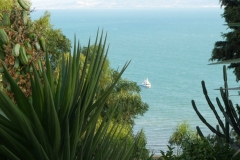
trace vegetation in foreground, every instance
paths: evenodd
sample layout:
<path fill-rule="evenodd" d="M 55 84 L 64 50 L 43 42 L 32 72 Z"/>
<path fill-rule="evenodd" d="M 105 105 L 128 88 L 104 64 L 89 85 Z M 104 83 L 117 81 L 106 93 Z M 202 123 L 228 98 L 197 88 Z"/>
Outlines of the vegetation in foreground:
<path fill-rule="evenodd" d="M 162 156 L 159 160 L 163 159 L 168 160 L 197 160 L 201 159 L 212 160 L 216 159 L 217 160 L 236 159 L 236 160 L 240 158 L 238 157 L 232 158 L 235 153 L 235 151 L 231 146 L 224 142 L 215 135 L 209 135 L 206 137 L 202 137 L 198 134 L 196 130 L 191 129 L 191 127 L 187 122 L 183 122 L 178 125 L 175 129 L 175 131 L 169 140 L 168 150 L 165 152 L 161 151 Z"/>

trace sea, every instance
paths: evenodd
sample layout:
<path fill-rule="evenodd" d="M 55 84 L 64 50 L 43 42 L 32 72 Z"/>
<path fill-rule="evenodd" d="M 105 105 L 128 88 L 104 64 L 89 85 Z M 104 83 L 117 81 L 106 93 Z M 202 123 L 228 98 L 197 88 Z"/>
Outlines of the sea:
<path fill-rule="evenodd" d="M 149 105 L 149 109 L 143 116 L 139 116 L 135 119 L 134 134 L 143 129 L 146 135 L 147 143 L 147 148 L 157 154 L 162 150 L 166 152 L 169 139 L 177 125 L 184 121 L 190 124 L 193 131 L 198 125 L 206 136 L 212 132 L 201 122 L 191 105 L 191 100 L 194 100 L 200 112 L 211 125 L 215 127 L 217 123 L 216 119 L 207 102 L 202 92 L 201 81 L 204 80 L 208 90 L 208 94 L 214 105 L 218 109 L 215 98 L 220 97 L 220 93 L 217 89 L 223 86 L 223 65 L 208 65 L 212 50 L 215 42 L 224 40 L 222 34 L 230 31 L 222 17 L 223 9 L 219 7 L 214 8 L 170 8 L 148 9 L 90 9 L 68 10 L 48 10 L 51 14 L 51 21 L 55 29 L 61 29 L 66 36 L 73 41 L 75 34 L 82 46 L 87 46 L 89 39 L 94 43 L 98 29 L 107 35 L 107 42 L 110 46 L 108 57 L 110 61 L 111 67 L 116 69 L 123 67 L 126 62 L 131 61 L 129 66 L 123 75 L 124 78 L 141 84 L 147 77 L 151 83 L 151 88 L 147 88 L 141 87 L 141 99 Z M 227 70 L 228 76 L 229 87 L 239 87 L 232 70 Z M 239 102 L 238 91 L 230 91 L 230 97 L 235 105 Z M 42 16 L 45 11 L 36 9 L 30 16 L 34 20 Z M 224 116 L 219 112 L 220 118 Z"/>

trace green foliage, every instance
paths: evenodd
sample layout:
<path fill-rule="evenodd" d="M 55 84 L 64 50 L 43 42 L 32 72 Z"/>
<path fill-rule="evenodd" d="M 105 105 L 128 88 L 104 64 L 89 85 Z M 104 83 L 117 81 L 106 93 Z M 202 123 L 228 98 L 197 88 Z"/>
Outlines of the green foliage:
<path fill-rule="evenodd" d="M 0 67 L 4 63 L 11 75 L 17 82 L 26 96 L 31 97 L 31 92 L 30 75 L 32 75 L 32 68 L 30 64 L 32 63 L 36 64 L 45 58 L 46 45 L 48 51 L 51 63 L 52 68 L 55 69 L 59 60 L 60 54 L 70 52 L 71 44 L 70 40 L 65 37 L 60 29 L 54 29 L 50 22 L 50 13 L 46 12 L 41 18 L 33 22 L 30 19 L 30 13 L 29 9 L 30 3 L 24 0 L 20 0 L 16 1 L 9 1 L 13 3 L 9 10 L 2 11 L 3 16 L 0 19 L 1 24 L 3 25 L 0 30 L 0 56 L 1 60 Z M 1 84 L 0 88 L 5 90 L 6 94 L 7 92 L 9 96 L 12 96 L 11 87 L 5 80 L 4 75 L 1 79 Z M 40 65 L 36 65 L 37 70 L 41 70 Z M 21 46 L 19 51 L 19 47 L 15 46 Z"/>
<path fill-rule="evenodd" d="M 177 154 L 178 156 L 181 152 L 183 147 L 184 142 L 187 141 L 199 138 L 195 130 L 192 130 L 190 125 L 185 121 L 177 125 L 174 132 L 170 138 L 169 140 L 169 144 L 172 146 L 177 146 Z"/>
<path fill-rule="evenodd" d="M 147 160 L 149 158 L 149 154 L 150 154 L 148 149 L 146 149 L 146 146 L 147 142 L 146 137 L 143 131 L 143 130 L 136 135 L 137 136 L 139 137 L 139 140 L 136 146 L 135 146 L 136 148 L 134 153 L 134 157 L 137 159 Z"/>
<path fill-rule="evenodd" d="M 183 150 L 181 156 L 180 154 L 179 159 L 190 160 L 197 160 L 202 159 L 211 160 L 215 159 L 218 160 L 222 160 L 231 159 L 234 153 L 234 150 L 227 144 L 222 144 L 217 141 L 216 136 L 208 136 L 208 137 L 200 139 L 200 138 L 193 139 L 188 141 L 185 141 L 182 146 L 183 146 Z"/>
<path fill-rule="evenodd" d="M 12 7 L 13 9 L 14 4 L 14 0 L 0 0 L 0 20 L 2 20 L 2 13 L 7 11 L 11 11 Z"/>
<path fill-rule="evenodd" d="M 96 98 L 96 89 L 98 85 L 102 70 L 106 57 L 104 50 L 95 55 L 89 64 L 85 63 L 81 70 L 80 51 L 80 47 L 75 45 L 75 49 L 73 55 L 66 60 L 63 58 L 60 73 L 57 83 L 55 85 L 53 74 L 48 55 L 46 55 L 46 71 L 43 67 L 42 74 L 43 80 L 32 63 L 34 76 L 31 78 L 32 94 L 32 99 L 27 98 L 4 66 L 4 71 L 7 81 L 10 83 L 14 93 L 15 103 L 4 93 L 0 90 L 0 107 L 2 112 L 0 112 L 0 157 L 4 157 L 3 159 L 37 159 L 41 160 L 52 159 L 66 160 L 77 159 L 104 159 L 134 159 L 134 153 L 137 145 L 140 140 L 140 136 L 134 137 L 131 143 L 124 136 L 121 140 L 117 137 L 121 131 L 117 132 L 119 126 L 116 122 L 108 133 L 107 131 L 109 127 L 112 112 L 108 112 L 100 124 L 97 126 L 100 115 L 106 101 L 121 75 L 129 63 L 124 66 L 119 75 L 109 86 L 107 90 L 101 96 Z M 103 43 L 102 35 L 99 42 L 96 40 L 95 44 L 96 49 L 100 46 L 105 45 L 106 39 Z M 85 71 L 88 64 L 89 65 L 88 72 Z"/>
<path fill-rule="evenodd" d="M 107 102 L 106 107 L 107 109 L 112 108 L 117 105 L 117 109 L 114 117 L 120 121 L 126 122 L 131 124 L 133 125 L 134 124 L 134 120 L 133 119 L 138 115 L 142 115 L 147 111 L 149 107 L 148 104 L 143 102 L 140 95 L 141 88 L 136 84 L 138 83 L 129 80 L 120 78 Z M 118 71 L 113 71 L 112 75 L 113 79 L 119 75 Z"/>
<path fill-rule="evenodd" d="M 110 65 L 109 59 L 106 59 L 105 63 L 103 67 L 103 72 L 100 79 L 99 84 L 98 92 L 99 96 L 100 96 L 102 92 L 104 92 L 107 87 L 108 89 L 110 82 L 111 84 L 113 80 L 112 75 L 112 71 Z M 93 47 L 95 46 L 90 46 L 88 50 L 87 47 L 83 47 L 82 54 L 81 53 L 82 58 L 81 60 L 83 63 L 86 59 L 86 55 L 88 54 L 89 55 L 87 59 L 88 63 L 89 63 L 96 53 L 98 51 Z M 101 52 L 103 50 L 103 46 L 101 46 L 99 48 Z"/>
<path fill-rule="evenodd" d="M 50 19 L 51 16 L 49 12 L 47 11 L 46 11 L 43 16 L 33 22 L 31 27 L 31 31 L 35 33 L 36 35 L 45 37 L 46 45 L 49 47 L 47 47 L 50 58 L 51 64 L 54 70 L 58 66 L 59 58 L 60 58 L 62 53 L 69 53 L 71 48 L 71 41 L 62 33 L 61 29 L 54 29 L 54 26 L 51 24 Z"/>
<path fill-rule="evenodd" d="M 176 130 L 171 137 L 169 142 L 171 146 L 168 146 L 168 150 L 165 152 L 161 151 L 162 157 L 166 160 L 197 160 L 201 159 L 212 160 L 216 159 L 217 160 L 222 160 L 231 159 L 233 156 L 235 152 L 228 144 L 224 143 L 215 135 L 214 136 L 200 137 L 195 134 L 197 133 L 190 129 L 190 125 L 185 122 L 182 123 L 176 127 Z M 181 147 L 181 152 L 178 152 L 175 156 L 174 149 L 175 149 L 172 145 L 176 145 Z M 160 157 L 159 160 L 161 159 Z"/>
<path fill-rule="evenodd" d="M 172 145 L 178 145 L 182 144 L 185 140 L 186 139 L 195 139 L 196 137 L 196 133 L 197 135 L 196 131 L 195 131 L 191 129 L 189 123 L 188 125 L 187 121 L 185 121 L 177 125 L 174 132 L 171 137 L 170 136 L 169 143 Z"/>
<path fill-rule="evenodd" d="M 19 8 L 20 8 L 20 5 L 17 3 L 14 2 L 17 0 L 0 0 L 0 20 L 2 20 L 2 13 L 5 12 L 9 12 L 13 9 L 14 5 Z M 31 4 L 30 0 L 20 0 L 22 1 L 28 5 L 30 6 Z"/>
<path fill-rule="evenodd" d="M 164 151 L 160 151 L 162 155 L 160 156 L 162 157 L 158 159 L 160 160 L 177 160 L 178 159 L 176 155 L 174 155 L 174 150 L 173 152 L 174 148 L 175 147 L 172 147 L 168 145 L 167 144 L 168 150 L 167 149 L 166 154 Z"/>
<path fill-rule="evenodd" d="M 239 1 L 235 0 L 230 0 L 232 1 L 226 0 L 220 0 L 221 5 L 224 7 L 224 12 L 222 15 L 228 25 L 229 29 L 231 30 L 227 33 L 222 34 L 222 36 L 224 40 L 222 41 L 217 41 L 212 52 L 212 55 L 210 59 L 212 61 L 224 61 L 234 59 L 236 59 L 240 57 L 240 52 L 239 48 L 240 36 L 239 38 L 240 29 L 239 25 L 232 25 L 240 22 L 240 5 Z M 233 68 L 236 76 L 236 80 L 239 81 L 240 79 L 240 64 L 238 63 L 234 63 L 234 62 L 229 65 L 229 68 Z"/>
<path fill-rule="evenodd" d="M 105 132 L 110 133 L 112 129 L 113 128 L 114 128 L 116 124 L 118 124 L 118 128 L 116 130 L 116 134 L 118 136 L 114 138 L 124 139 L 127 136 L 129 138 L 129 142 L 132 142 L 132 138 L 134 137 L 132 133 L 132 127 L 130 125 L 126 124 L 121 124 L 116 122 L 116 121 L 112 119 L 108 119 L 105 117 L 101 117 L 101 115 L 98 119 L 96 129 L 98 129 L 104 121 L 105 120 L 107 119 L 107 121 L 110 121 L 109 124 L 108 130 Z"/>

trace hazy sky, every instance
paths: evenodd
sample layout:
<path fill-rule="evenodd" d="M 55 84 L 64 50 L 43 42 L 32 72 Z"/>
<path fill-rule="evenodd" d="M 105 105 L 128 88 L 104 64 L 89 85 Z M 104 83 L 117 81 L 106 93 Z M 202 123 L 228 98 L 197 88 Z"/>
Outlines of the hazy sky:
<path fill-rule="evenodd" d="M 63 8 L 61 9 L 74 8 L 152 8 L 171 7 L 220 7 L 219 2 L 219 0 L 50 0 L 52 1 L 46 0 L 31 0 L 32 2 L 32 7 L 38 9 L 57 9 Z"/>

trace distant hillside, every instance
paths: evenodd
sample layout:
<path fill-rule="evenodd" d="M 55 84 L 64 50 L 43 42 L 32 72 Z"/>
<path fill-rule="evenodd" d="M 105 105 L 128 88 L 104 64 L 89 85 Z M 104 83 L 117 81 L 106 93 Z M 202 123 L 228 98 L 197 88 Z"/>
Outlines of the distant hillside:
<path fill-rule="evenodd" d="M 57 9 L 78 8 L 150 8 L 171 7 L 219 7 L 219 1 L 217 0 L 124 0 L 76 0 L 58 0 L 60 1 L 54 0 L 50 1 L 46 0 L 38 1 L 40 0 L 33 0 L 32 5 L 32 6 L 37 8 L 38 9 Z"/>

